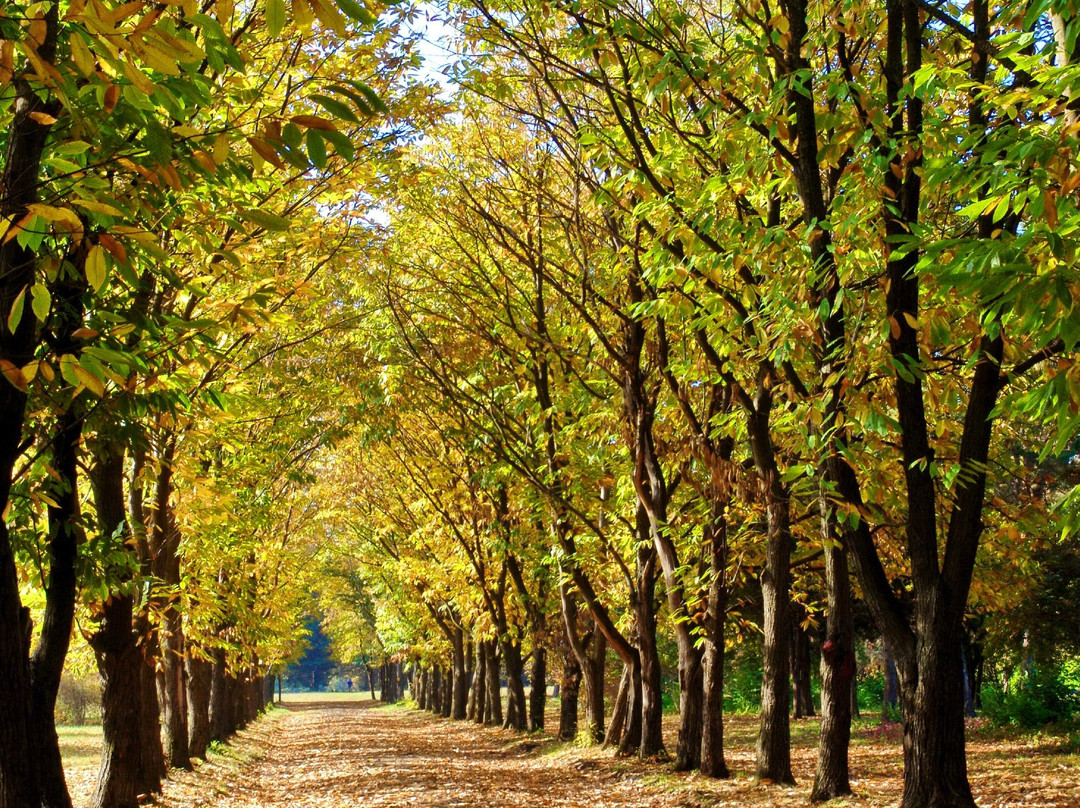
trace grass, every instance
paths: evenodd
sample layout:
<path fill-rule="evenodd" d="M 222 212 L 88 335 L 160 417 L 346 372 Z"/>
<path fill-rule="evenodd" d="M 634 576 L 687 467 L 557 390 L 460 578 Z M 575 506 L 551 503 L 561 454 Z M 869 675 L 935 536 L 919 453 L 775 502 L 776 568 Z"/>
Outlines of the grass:
<path fill-rule="evenodd" d="M 58 733 L 60 745 L 65 766 L 84 768 L 97 766 L 100 761 L 102 742 L 102 729 L 100 725 L 94 726 L 58 726 Z"/>

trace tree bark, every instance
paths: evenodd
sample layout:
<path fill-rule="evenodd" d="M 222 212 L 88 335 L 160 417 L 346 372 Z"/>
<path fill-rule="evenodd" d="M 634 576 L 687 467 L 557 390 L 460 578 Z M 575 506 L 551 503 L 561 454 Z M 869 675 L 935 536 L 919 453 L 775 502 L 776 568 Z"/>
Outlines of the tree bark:
<path fill-rule="evenodd" d="M 453 680 L 451 717 L 456 720 L 465 720 L 467 713 L 467 705 L 469 690 L 469 678 L 466 671 L 466 643 L 464 631 L 460 626 L 454 626 L 453 637 Z"/>
<path fill-rule="evenodd" d="M 60 751 L 55 721 L 55 703 L 73 627 L 76 596 L 76 564 L 80 539 L 77 464 L 83 424 L 83 419 L 77 404 L 73 402 L 59 416 L 53 445 L 52 465 L 58 477 L 49 488 L 55 504 L 48 507 L 49 537 L 49 571 L 46 587 L 46 607 L 39 641 L 30 662 L 34 748 L 40 800 L 45 808 L 71 808 Z M 62 319 L 81 323 L 81 302 L 76 315 L 69 313 Z M 73 305 L 62 298 L 59 305 Z"/>
<path fill-rule="evenodd" d="M 442 681 L 442 671 L 441 666 L 435 665 L 431 673 L 431 692 L 429 700 L 429 706 L 432 712 L 436 715 L 441 715 L 442 711 L 442 696 L 443 692 Z"/>
<path fill-rule="evenodd" d="M 792 688 L 792 717 L 796 719 L 814 716 L 815 712 L 812 694 L 810 638 L 808 631 L 800 625 L 805 618 L 806 613 L 802 606 L 793 604 L 791 612 L 790 657 Z"/>
<path fill-rule="evenodd" d="M 639 703 L 641 719 L 639 755 L 643 759 L 665 756 L 662 729 L 662 674 L 656 641 L 656 621 L 655 588 L 657 578 L 655 549 L 650 540 L 647 546 L 643 541 L 639 544 L 638 555 L 637 589 L 634 603 L 637 627 L 638 651 L 640 659 L 633 696 L 640 694 L 640 700 L 635 699 L 634 708 L 636 713 Z M 644 532 L 643 539 L 649 540 L 648 525 L 643 509 L 638 507 L 638 530 Z M 632 711 L 630 726 L 634 724 Z"/>
<path fill-rule="evenodd" d="M 591 640 L 591 646 L 586 653 L 586 664 L 583 669 L 583 677 L 586 693 L 586 717 L 588 738 L 597 744 L 604 740 L 605 712 L 605 673 L 607 649 L 607 643 L 602 632 L 593 630 Z"/>
<path fill-rule="evenodd" d="M 631 666 L 624 666 L 617 691 L 610 721 L 607 726 L 603 743 L 603 747 L 618 746 L 626 723 L 630 698 L 631 680 Z"/>
<path fill-rule="evenodd" d="M 472 718 L 475 723 L 482 724 L 486 723 L 487 701 L 487 685 L 488 681 L 487 668 L 488 661 L 485 649 L 486 645 L 482 639 L 476 639 L 475 646 L 476 662 L 474 668 L 473 690 L 474 712 Z"/>
<path fill-rule="evenodd" d="M 503 727 L 523 731 L 527 729 L 527 711 L 523 680 L 523 665 L 520 646 L 514 639 L 507 636 L 501 643 L 503 662 L 506 674 L 507 686 L 507 704 L 506 717 L 503 723 Z"/>
<path fill-rule="evenodd" d="M 850 794 L 848 750 L 850 745 L 852 690 L 855 668 L 851 603 L 847 555 L 830 523 L 828 506 L 822 511 L 824 536 L 829 541 L 825 554 L 828 607 L 825 642 L 822 647 L 821 664 L 822 686 L 821 690 L 822 708 L 817 769 L 811 795 L 811 801 L 825 801 Z"/>
<path fill-rule="evenodd" d="M 530 683 L 528 728 L 529 732 L 538 732 L 544 729 L 547 694 L 547 677 L 546 650 L 541 646 L 534 645 L 531 658 L 529 675 Z"/>
<path fill-rule="evenodd" d="M 0 520 L 0 704 L 6 705 L 0 712 L 0 804 L 7 808 L 38 808 L 40 801 L 31 709 L 32 697 L 29 655 L 29 614 L 22 606 L 15 558 L 5 518 Z M 0 180 L 0 218 L 16 223 L 26 215 L 28 205 L 37 201 L 42 155 L 52 124 L 43 122 L 60 112 L 55 101 L 42 101 L 29 78 L 21 74 L 10 80 L 14 90 L 11 108 L 13 113 Z M 13 237 L 0 242 L 0 324 L 0 360 L 22 369 L 33 357 L 36 340 L 36 319 L 26 310 L 13 331 L 6 326 L 16 298 L 34 283 L 36 254 Z M 0 515 L 7 512 L 14 467 L 21 452 L 27 397 L 25 391 L 5 378 L 0 381 Z M 44 42 L 37 48 L 37 56 L 48 66 L 55 61 L 58 24 L 58 5 L 46 10 Z"/>
<path fill-rule="evenodd" d="M 198 655 L 190 655 L 187 660 L 187 694 L 189 738 L 189 753 L 192 757 L 204 759 L 210 742 L 210 708 L 212 663 Z M 266 699 L 264 694 L 262 699 L 264 707 Z"/>
<path fill-rule="evenodd" d="M 723 693 L 725 653 L 725 627 L 728 598 L 727 575 L 727 534 L 722 510 L 718 512 L 715 504 L 706 539 L 710 554 L 710 582 L 708 594 L 708 605 L 705 620 L 705 642 L 703 656 L 703 682 L 704 700 L 700 770 L 706 777 L 725 778 L 730 776 L 724 753 Z"/>
<path fill-rule="evenodd" d="M 560 684 L 560 724 L 558 736 L 560 740 L 570 741 L 576 738 L 578 727 L 579 690 L 582 678 L 582 670 L 575 655 L 569 651 L 564 657 L 564 666 Z"/>
<path fill-rule="evenodd" d="M 133 622 L 134 595 L 120 592 L 111 595 L 102 606 L 101 617 L 97 630 L 90 636 L 89 643 L 94 651 L 103 686 L 101 707 L 103 741 L 100 767 L 96 787 L 90 803 L 93 808 L 137 808 L 143 782 L 140 735 L 142 700 L 140 696 L 143 659 L 136 642 Z M 105 536 L 114 536 L 121 545 L 127 545 L 132 533 L 127 529 L 123 487 L 124 454 L 114 444 L 98 447 L 89 473 L 100 532 Z"/>
<path fill-rule="evenodd" d="M 485 713 L 485 724 L 500 726 L 503 724 L 503 713 L 501 695 L 500 672 L 500 666 L 497 654 L 496 642 L 493 640 L 485 641 L 487 661 L 486 669 L 487 677 L 486 695 L 487 707 Z"/>

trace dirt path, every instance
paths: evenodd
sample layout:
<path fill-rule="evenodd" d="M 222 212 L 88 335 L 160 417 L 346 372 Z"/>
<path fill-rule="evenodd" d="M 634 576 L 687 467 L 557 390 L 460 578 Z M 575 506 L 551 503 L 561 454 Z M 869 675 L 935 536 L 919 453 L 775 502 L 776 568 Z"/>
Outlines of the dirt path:
<path fill-rule="evenodd" d="M 199 805 L 226 808 L 344 808 L 348 806 L 418 806 L 443 808 L 471 806 L 549 806 L 563 808 L 674 805 L 659 788 L 654 796 L 638 774 L 581 761 L 575 766 L 559 756 L 536 755 L 536 744 L 496 730 L 480 731 L 471 724 L 433 720 L 429 715 L 401 708 L 380 708 L 364 702 L 315 702 L 289 705 L 289 711 L 240 745 L 241 753 L 254 758 L 230 777 L 214 776 L 203 767 L 198 776 L 185 776 L 168 784 L 159 804 L 176 808 Z"/>

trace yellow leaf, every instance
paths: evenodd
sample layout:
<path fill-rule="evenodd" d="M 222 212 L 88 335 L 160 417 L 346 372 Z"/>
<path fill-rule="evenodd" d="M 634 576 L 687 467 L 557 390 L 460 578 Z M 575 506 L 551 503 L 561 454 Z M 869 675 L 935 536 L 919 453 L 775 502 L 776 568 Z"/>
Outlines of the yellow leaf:
<path fill-rule="evenodd" d="M 1043 192 L 1044 209 L 1047 222 L 1051 229 L 1056 229 L 1058 222 L 1057 199 L 1057 195 L 1055 191 L 1048 189 Z"/>
<path fill-rule="evenodd" d="M 55 378 L 55 372 L 51 365 L 43 359 L 38 364 L 38 370 L 47 382 L 52 382 Z"/>
<path fill-rule="evenodd" d="M 99 397 L 103 397 L 105 391 L 103 382 L 97 376 L 78 364 L 73 364 L 71 368 L 74 374 L 83 385 L 92 392 Z"/>
<path fill-rule="evenodd" d="M 20 368 L 9 361 L 5 359 L 0 359 L 0 372 L 11 384 L 24 393 L 28 391 L 28 381 Z"/>
<path fill-rule="evenodd" d="M 96 61 L 93 55 L 80 36 L 76 34 L 72 34 L 70 38 L 70 44 L 73 60 L 76 66 L 82 75 L 87 78 L 93 73 Z"/>
<path fill-rule="evenodd" d="M 307 31 L 312 25 L 314 18 L 311 8 L 307 0 L 292 0 L 292 6 L 295 23 L 303 30 Z"/>
<path fill-rule="evenodd" d="M 226 161 L 229 156 L 230 146 L 229 139 L 226 133 L 222 132 L 216 136 L 213 148 L 213 157 L 215 162 L 220 165 Z"/>
<path fill-rule="evenodd" d="M 85 273 L 88 283 L 95 292 L 98 292 L 105 282 L 107 275 L 107 268 L 104 249 L 99 244 L 95 244 L 88 252 L 85 262 Z"/>
<path fill-rule="evenodd" d="M 76 198 L 72 200 L 72 204 L 80 207 L 91 212 L 114 216 L 124 216 L 123 212 L 111 205 L 100 201 L 83 199 Z"/>

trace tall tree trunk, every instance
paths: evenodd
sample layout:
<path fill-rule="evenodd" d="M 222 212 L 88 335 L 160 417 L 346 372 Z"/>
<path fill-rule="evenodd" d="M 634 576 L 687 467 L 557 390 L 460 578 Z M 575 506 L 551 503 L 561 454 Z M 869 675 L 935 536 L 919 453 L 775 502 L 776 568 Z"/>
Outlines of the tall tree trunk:
<path fill-rule="evenodd" d="M 210 695 L 208 708 L 210 740 L 215 741 L 224 741 L 231 733 L 228 711 L 229 698 L 228 691 L 228 679 L 226 667 L 226 657 L 224 649 L 217 648 L 213 651 L 212 656 L 210 684 Z"/>
<path fill-rule="evenodd" d="M 431 675 L 431 692 L 429 700 L 429 706 L 432 712 L 436 715 L 441 715 L 442 711 L 442 697 L 443 693 L 442 680 L 442 670 L 441 666 L 437 665 L 433 668 Z"/>
<path fill-rule="evenodd" d="M 641 665 L 639 659 L 635 657 L 632 661 L 629 670 L 629 677 L 626 692 L 627 696 L 625 714 L 622 731 L 619 737 L 618 754 L 626 756 L 639 752 L 642 744 L 643 714 L 643 706 Z"/>
<path fill-rule="evenodd" d="M 568 651 L 564 657 L 564 666 L 559 688 L 560 704 L 560 724 L 558 736 L 560 740 L 572 740 L 577 736 L 578 722 L 579 690 L 582 678 L 582 669 L 572 651 Z"/>
<path fill-rule="evenodd" d="M 967 777 L 965 741 L 963 680 L 961 650 L 961 623 L 958 618 L 950 623 L 944 622 L 920 633 L 916 660 L 905 660 L 898 666 L 902 691 L 902 710 L 904 718 L 904 789 L 901 808 L 935 808 L 939 806 L 973 806 L 974 802 Z"/>
<path fill-rule="evenodd" d="M 189 738 L 189 753 L 192 757 L 204 759 L 210 742 L 210 707 L 212 663 L 199 655 L 190 655 L 187 660 L 187 695 Z M 266 698 L 264 692 L 260 706 L 265 706 Z"/>
<path fill-rule="evenodd" d="M 722 509 L 718 510 L 714 504 L 713 518 L 708 529 L 706 540 L 710 554 L 710 583 L 708 593 L 708 605 L 705 620 L 705 641 L 703 655 L 703 680 L 704 702 L 701 747 L 701 772 L 707 777 L 726 778 L 730 776 L 724 753 L 723 695 L 725 652 L 725 627 L 728 596 L 727 575 L 727 534 Z"/>
<path fill-rule="evenodd" d="M 546 650 L 541 646 L 534 644 L 530 666 L 529 680 L 531 684 L 529 698 L 529 710 L 528 731 L 537 732 L 544 729 L 547 694 L 547 680 Z"/>
<path fill-rule="evenodd" d="M 137 808 L 142 782 L 142 756 L 139 730 L 142 720 L 141 678 L 144 662 L 136 641 L 133 622 L 134 595 L 113 592 L 103 605 L 98 629 L 90 636 L 89 643 L 94 651 L 103 687 L 101 708 L 103 737 L 101 761 L 96 787 L 90 803 L 93 808 Z M 132 534 L 127 530 L 123 487 L 124 455 L 115 443 L 96 447 L 95 460 L 89 472 L 100 532 L 105 536 L 114 536 L 121 546 L 128 546 Z"/>
<path fill-rule="evenodd" d="M 792 546 L 789 497 L 780 477 L 772 445 L 768 416 L 771 410 L 768 394 L 759 394 L 759 401 L 747 418 L 755 464 L 765 492 L 767 524 L 766 547 L 766 562 L 760 577 L 764 611 L 764 644 L 760 723 L 757 745 L 756 777 L 761 780 L 775 783 L 794 784 L 790 759 L 789 701 L 790 561 Z"/>
<path fill-rule="evenodd" d="M 453 637 L 453 679 L 451 717 L 456 720 L 465 720 L 467 712 L 467 703 L 470 684 L 466 669 L 466 642 L 464 630 L 458 626 L 454 626 Z"/>
<path fill-rule="evenodd" d="M 603 634 L 594 629 L 592 633 L 591 644 L 586 653 L 586 663 L 583 669 L 583 678 L 586 694 L 586 725 L 588 736 L 593 742 L 600 743 L 604 738 L 605 712 L 605 700 L 604 696 L 607 643 Z"/>
<path fill-rule="evenodd" d="M 169 606 L 163 618 L 160 637 L 162 644 L 161 669 L 159 673 L 158 688 L 164 734 L 164 748 L 169 767 L 180 769 L 191 769 L 191 763 L 188 746 L 188 725 L 187 721 L 185 651 L 182 623 L 182 615 L 176 607 Z"/>
<path fill-rule="evenodd" d="M 793 718 L 798 719 L 814 716 L 815 712 L 812 694 L 810 637 L 808 631 L 801 625 L 806 616 L 805 609 L 800 605 L 793 604 L 791 610 L 790 659 L 792 687 L 792 702 Z"/>
<path fill-rule="evenodd" d="M 40 803 L 31 713 L 32 700 L 29 655 L 29 612 L 22 607 L 16 563 L 5 517 L 0 519 L 0 702 L 5 706 L 0 712 L 0 804 L 7 808 L 38 808 Z M 39 98 L 39 82 L 19 74 L 11 79 L 13 118 L 8 131 L 0 187 L 0 218 L 16 223 L 26 215 L 28 205 L 37 201 L 42 156 L 52 123 L 45 123 L 59 115 L 59 104 Z M 0 242 L 0 359 L 6 367 L 22 368 L 32 360 L 36 341 L 36 321 L 27 309 L 12 330 L 7 327 L 16 299 L 34 284 L 36 255 L 13 237 Z M 7 514 L 14 467 L 21 453 L 27 397 L 25 389 L 6 378 L 0 379 L 0 515 Z M 44 38 L 36 54 L 46 66 L 54 63 L 59 20 L 58 5 L 46 9 Z"/>
<path fill-rule="evenodd" d="M 429 684 L 428 685 L 429 676 L 427 671 L 419 667 L 416 673 L 416 700 L 417 708 L 422 711 L 427 709 L 428 690 Z M 473 705 L 470 698 L 470 707 L 473 707 Z"/>
<path fill-rule="evenodd" d="M 452 713 L 453 686 L 454 682 L 452 671 L 449 669 L 445 671 L 443 679 L 442 706 L 440 715 L 445 718 L 450 718 Z"/>
<path fill-rule="evenodd" d="M 634 604 L 637 628 L 638 648 L 640 664 L 636 671 L 639 688 L 635 681 L 634 696 L 641 695 L 634 705 L 635 713 L 639 704 L 641 717 L 639 754 L 642 760 L 665 755 L 662 730 L 662 674 L 656 640 L 656 621 L 655 588 L 657 579 L 655 550 L 650 540 L 649 544 L 639 543 L 638 555 L 637 591 Z M 644 528 L 644 538 L 649 539 L 647 518 L 639 507 L 638 511 L 639 533 Z M 632 712 L 630 726 L 634 722 Z"/>
<path fill-rule="evenodd" d="M 630 697 L 631 684 L 631 666 L 624 666 L 613 707 L 611 719 L 607 727 L 603 743 L 604 747 L 618 746 L 627 720 Z"/>
<path fill-rule="evenodd" d="M 167 768 L 161 736 L 160 709 L 157 692 L 156 656 L 158 652 L 156 634 L 151 627 L 145 610 L 141 610 L 135 617 L 135 631 L 139 639 L 142 662 L 140 669 L 140 688 L 137 697 L 141 699 L 139 738 L 142 760 L 140 768 L 142 779 L 140 792 L 144 794 L 159 793 Z"/>
<path fill-rule="evenodd" d="M 46 587 L 46 606 L 39 642 L 30 661 L 34 749 L 40 799 L 44 808 L 71 808 L 71 800 L 67 790 L 55 721 L 55 703 L 73 627 L 76 596 L 76 567 L 80 534 L 77 471 L 78 450 L 83 424 L 81 409 L 73 402 L 59 417 L 53 444 L 52 464 L 57 476 L 49 491 L 55 503 L 48 508 L 49 538 L 49 572 Z M 76 321 L 81 323 L 81 303 Z"/>
<path fill-rule="evenodd" d="M 486 645 L 484 641 L 478 638 L 474 643 L 475 647 L 476 661 L 474 668 L 473 690 L 475 706 L 473 717 L 473 721 L 478 724 L 485 724 L 485 716 L 487 709 L 487 686 L 488 682 L 487 667 L 488 661 L 485 649 Z"/>
<path fill-rule="evenodd" d="M 504 728 L 510 728 L 522 731 L 527 730 L 527 711 L 523 680 L 524 668 L 521 653 L 521 647 L 513 638 L 506 636 L 501 643 L 503 662 L 505 668 L 507 684 L 507 704 L 506 717 L 503 724 Z"/>
<path fill-rule="evenodd" d="M 487 678 L 486 694 L 487 698 L 487 707 L 485 713 L 485 723 L 499 726 L 503 725 L 503 713 L 501 696 L 500 665 L 497 653 L 496 641 L 490 640 L 485 643 L 487 660 L 486 670 Z"/>
<path fill-rule="evenodd" d="M 828 592 L 828 607 L 825 642 L 822 647 L 821 664 L 822 687 L 821 692 L 822 708 L 817 769 L 811 795 L 811 801 L 825 801 L 850 794 L 848 756 L 851 728 L 852 685 L 855 669 L 852 616 L 847 554 L 839 542 L 827 515 L 830 511 L 826 506 L 823 510 L 823 527 L 830 542 L 825 551 L 826 581 Z"/>

